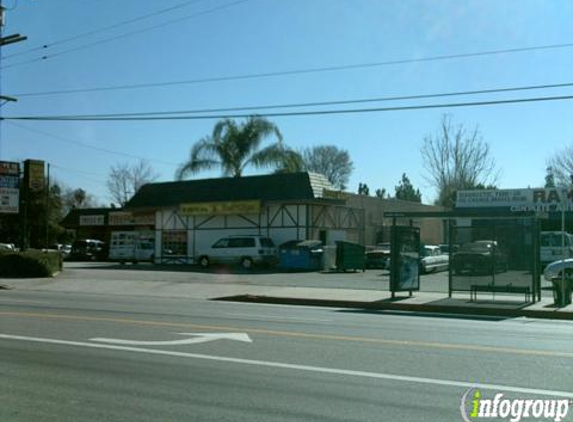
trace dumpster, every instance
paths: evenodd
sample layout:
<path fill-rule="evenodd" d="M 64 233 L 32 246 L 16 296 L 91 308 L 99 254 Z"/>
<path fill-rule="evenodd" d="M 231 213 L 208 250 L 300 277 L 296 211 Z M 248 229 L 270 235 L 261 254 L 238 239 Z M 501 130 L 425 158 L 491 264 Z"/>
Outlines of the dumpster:
<path fill-rule="evenodd" d="M 360 269 L 365 272 L 365 247 L 359 244 L 345 241 L 337 241 L 336 244 L 337 247 L 336 252 L 336 267 L 338 271 L 355 270 Z"/>
<path fill-rule="evenodd" d="M 279 246 L 279 267 L 285 270 L 301 270 L 316 271 L 322 269 L 323 249 L 322 241 L 314 240 L 308 240 L 304 241 L 298 240 L 293 240 L 284 243 Z"/>
<path fill-rule="evenodd" d="M 551 280 L 553 288 L 554 299 L 555 305 L 559 307 L 563 307 L 568 305 L 572 303 L 572 289 L 573 279 L 569 275 L 563 280 L 561 276 L 553 277 Z M 562 285 L 564 281 L 565 285 L 564 290 Z M 566 293 L 563 295 L 563 291 Z"/>

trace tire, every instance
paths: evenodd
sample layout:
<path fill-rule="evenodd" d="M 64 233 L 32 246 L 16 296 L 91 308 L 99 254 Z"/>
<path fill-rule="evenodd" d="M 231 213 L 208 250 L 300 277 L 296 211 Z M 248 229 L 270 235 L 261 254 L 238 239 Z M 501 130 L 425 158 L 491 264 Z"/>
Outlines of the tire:
<path fill-rule="evenodd" d="M 248 270 L 252 269 L 253 265 L 253 263 L 252 259 L 248 257 L 244 257 L 243 259 L 242 257 L 240 264 L 243 269 Z"/>
<path fill-rule="evenodd" d="M 200 257 L 199 258 L 199 265 L 204 268 L 205 268 L 209 267 L 210 263 L 209 258 L 206 256 L 202 256 Z"/>

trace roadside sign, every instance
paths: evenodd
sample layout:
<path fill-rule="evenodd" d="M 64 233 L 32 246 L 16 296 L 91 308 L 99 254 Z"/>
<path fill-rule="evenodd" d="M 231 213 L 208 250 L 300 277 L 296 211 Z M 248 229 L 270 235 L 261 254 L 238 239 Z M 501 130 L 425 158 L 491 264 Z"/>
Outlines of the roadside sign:
<path fill-rule="evenodd" d="M 10 162 L 0 161 L 0 213 L 6 213 L 17 214 L 19 211 L 19 163 L 15 162 Z"/>
<path fill-rule="evenodd" d="M 44 173 L 44 161 L 38 160 L 26 160 L 25 163 L 28 180 L 28 186 L 31 190 L 38 191 L 43 189 L 45 184 Z"/>

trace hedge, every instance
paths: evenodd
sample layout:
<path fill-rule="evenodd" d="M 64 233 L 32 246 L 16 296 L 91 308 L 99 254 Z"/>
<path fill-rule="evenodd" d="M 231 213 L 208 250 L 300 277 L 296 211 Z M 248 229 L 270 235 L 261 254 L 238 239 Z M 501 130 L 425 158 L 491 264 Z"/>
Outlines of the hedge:
<path fill-rule="evenodd" d="M 47 252 L 36 250 L 28 250 L 20 253 L 4 252 L 0 253 L 0 277 L 51 277 L 57 272 L 62 270 L 62 257 L 60 253 L 55 251 Z"/>

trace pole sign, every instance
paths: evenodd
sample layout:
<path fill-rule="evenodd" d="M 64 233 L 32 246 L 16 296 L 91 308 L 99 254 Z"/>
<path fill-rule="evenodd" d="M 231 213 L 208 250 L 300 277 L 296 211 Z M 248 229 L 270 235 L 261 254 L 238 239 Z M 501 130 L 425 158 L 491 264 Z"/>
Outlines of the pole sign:
<path fill-rule="evenodd" d="M 573 189 L 563 188 L 541 188 L 539 189 L 508 189 L 459 191 L 457 195 L 456 209 L 482 208 L 505 208 L 512 212 L 548 212 L 573 211 Z"/>
<path fill-rule="evenodd" d="M 19 188 L 20 170 L 19 163 L 0 161 L 0 213 L 6 213 L 17 214 L 19 211 Z"/>
<path fill-rule="evenodd" d="M 45 184 L 44 171 L 44 161 L 38 160 L 26 160 L 25 164 L 27 168 L 26 169 L 27 174 L 28 186 L 31 190 L 35 191 L 39 191 L 43 189 Z"/>

